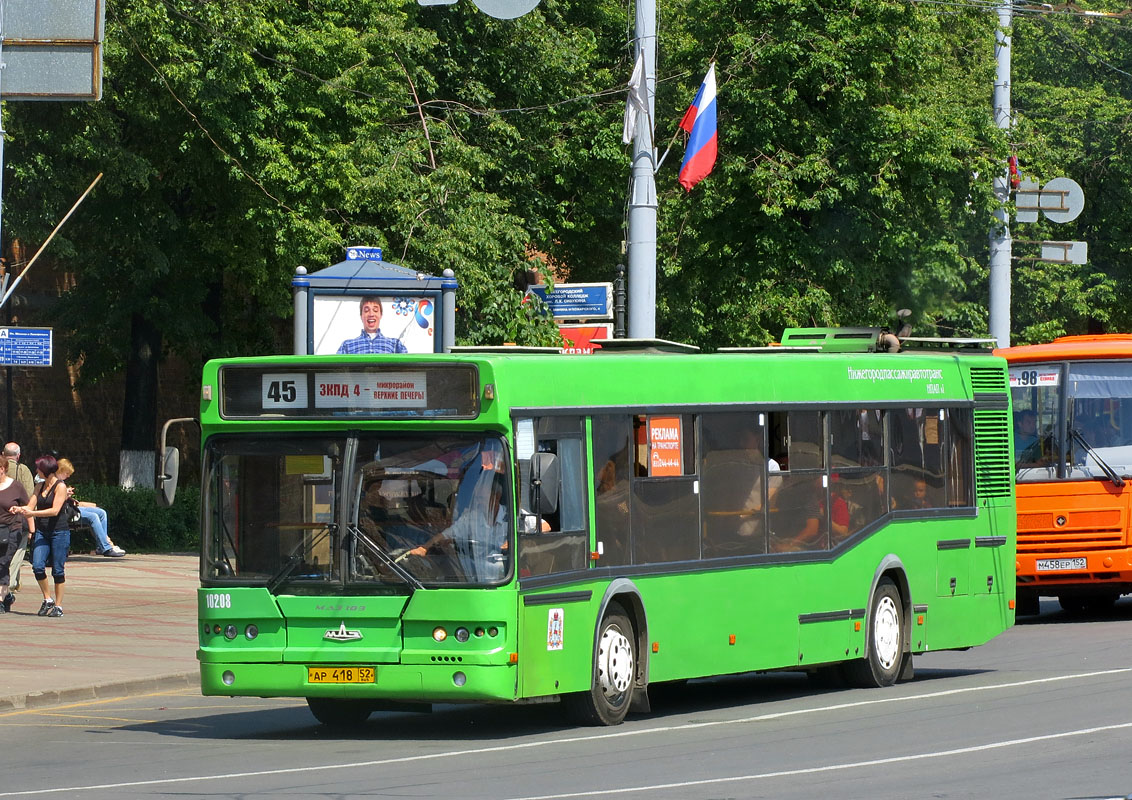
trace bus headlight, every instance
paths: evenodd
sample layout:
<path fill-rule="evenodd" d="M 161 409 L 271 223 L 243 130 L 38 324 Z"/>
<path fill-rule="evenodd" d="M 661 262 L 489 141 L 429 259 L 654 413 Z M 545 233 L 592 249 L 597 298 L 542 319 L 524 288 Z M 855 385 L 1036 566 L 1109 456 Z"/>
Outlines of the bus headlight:
<path fill-rule="evenodd" d="M 445 641 L 447 637 L 447 632 L 443 627 L 439 626 L 433 630 L 432 636 L 437 643 Z"/>

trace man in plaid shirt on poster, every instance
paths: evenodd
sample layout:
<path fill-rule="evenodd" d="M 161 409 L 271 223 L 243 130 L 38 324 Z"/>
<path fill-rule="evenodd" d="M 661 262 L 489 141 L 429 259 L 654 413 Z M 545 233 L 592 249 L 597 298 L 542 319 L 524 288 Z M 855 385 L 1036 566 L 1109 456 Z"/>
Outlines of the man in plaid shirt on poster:
<path fill-rule="evenodd" d="M 387 337 L 380 332 L 379 328 L 382 317 L 382 300 L 376 296 L 364 296 L 360 303 L 360 315 L 363 327 L 361 335 L 343 342 L 337 351 L 337 354 L 369 354 L 408 353 L 404 343 L 398 339 Z"/>

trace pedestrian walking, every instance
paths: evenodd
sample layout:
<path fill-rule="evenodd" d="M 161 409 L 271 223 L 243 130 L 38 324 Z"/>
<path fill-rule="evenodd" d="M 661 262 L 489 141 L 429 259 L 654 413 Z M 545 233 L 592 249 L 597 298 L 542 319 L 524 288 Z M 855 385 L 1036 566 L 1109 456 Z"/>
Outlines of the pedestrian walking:
<path fill-rule="evenodd" d="M 14 509 L 28 504 L 30 498 L 22 485 L 9 475 L 9 463 L 7 459 L 0 459 L 0 613 L 7 613 L 16 599 L 10 588 L 10 575 L 13 559 L 18 550 L 22 560 L 24 548 L 20 544 L 25 542 L 24 527 L 24 519 Z"/>
<path fill-rule="evenodd" d="M 17 442 L 9 442 L 4 445 L 3 455 L 8 464 L 8 475 L 13 478 L 24 488 L 29 501 L 34 492 L 34 480 L 30 470 L 26 465 L 20 463 L 21 449 Z M 25 558 L 25 553 L 32 536 L 32 530 L 27 519 L 23 518 L 22 524 L 23 530 L 23 535 L 18 543 L 17 549 L 12 558 L 10 568 L 10 589 L 17 592 L 20 588 L 20 570 Z"/>

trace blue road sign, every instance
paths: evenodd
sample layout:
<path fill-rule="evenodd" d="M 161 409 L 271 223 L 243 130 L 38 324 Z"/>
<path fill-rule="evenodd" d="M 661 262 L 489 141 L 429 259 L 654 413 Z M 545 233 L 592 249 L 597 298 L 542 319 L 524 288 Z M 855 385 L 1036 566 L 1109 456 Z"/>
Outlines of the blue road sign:
<path fill-rule="evenodd" d="M 50 367 L 52 363 L 52 328 L 30 328 L 0 327 L 0 366 L 37 366 Z"/>
<path fill-rule="evenodd" d="M 548 292 L 546 285 L 532 285 L 530 291 L 540 297 L 548 305 L 555 319 L 612 319 L 612 283 L 598 283 L 580 284 L 556 284 L 553 290 Z"/>

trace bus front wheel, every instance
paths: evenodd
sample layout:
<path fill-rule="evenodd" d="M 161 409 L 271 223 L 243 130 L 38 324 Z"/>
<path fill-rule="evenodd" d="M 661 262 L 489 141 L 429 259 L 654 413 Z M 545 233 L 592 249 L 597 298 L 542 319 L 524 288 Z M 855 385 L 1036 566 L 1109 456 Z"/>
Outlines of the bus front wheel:
<path fill-rule="evenodd" d="M 311 712 L 320 723 L 329 727 L 342 728 L 359 726 L 367 720 L 372 712 L 368 704 L 359 701 L 333 698 L 307 697 L 306 701 Z"/>
<path fill-rule="evenodd" d="M 889 578 L 884 578 L 877 584 L 870 610 L 867 629 L 867 653 L 865 658 L 845 664 L 845 675 L 851 685 L 868 688 L 889 686 L 895 682 L 900 673 L 903 658 L 904 622 L 901 597 L 895 584 Z"/>
<path fill-rule="evenodd" d="M 634 629 L 622 607 L 612 604 L 601 622 L 594 661 L 592 684 L 589 690 L 563 696 L 563 702 L 570 717 L 581 724 L 610 726 L 620 724 L 628 713 L 635 679 L 637 660 Z"/>

